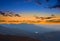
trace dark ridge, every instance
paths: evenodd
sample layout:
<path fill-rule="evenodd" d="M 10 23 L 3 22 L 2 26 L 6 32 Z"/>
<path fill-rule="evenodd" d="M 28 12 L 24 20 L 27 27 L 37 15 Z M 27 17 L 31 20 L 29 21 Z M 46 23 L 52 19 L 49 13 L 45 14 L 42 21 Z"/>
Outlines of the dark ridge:
<path fill-rule="evenodd" d="M 42 41 L 40 40 L 39 40 L 27 37 L 16 36 L 12 35 L 14 36 L 10 35 L 1 35 L 0 33 L 0 41 Z"/>
<path fill-rule="evenodd" d="M 54 32 L 50 32 L 42 34 L 41 33 L 40 39 L 43 41 L 60 41 L 60 31 L 52 31 Z"/>

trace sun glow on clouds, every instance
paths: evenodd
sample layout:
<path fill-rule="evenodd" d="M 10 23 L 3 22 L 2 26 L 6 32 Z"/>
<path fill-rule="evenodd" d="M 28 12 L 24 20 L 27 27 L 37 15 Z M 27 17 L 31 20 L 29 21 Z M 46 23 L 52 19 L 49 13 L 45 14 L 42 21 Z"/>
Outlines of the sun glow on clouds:
<path fill-rule="evenodd" d="M 20 16 L 22 17 L 15 16 L 9 17 L 11 16 L 0 16 L 0 24 L 19 24 L 23 23 L 32 24 L 54 24 L 58 22 L 53 23 L 55 22 L 47 22 L 48 20 L 52 20 L 50 19 L 45 19 L 45 16 L 43 20 L 39 17 L 39 19 L 33 16 L 28 16 L 30 17 L 24 16 L 26 17 Z M 52 18 L 53 20 L 57 19 L 55 20 L 59 19 L 60 19 L 60 18 Z M 58 23 L 60 23 L 59 21 Z"/>

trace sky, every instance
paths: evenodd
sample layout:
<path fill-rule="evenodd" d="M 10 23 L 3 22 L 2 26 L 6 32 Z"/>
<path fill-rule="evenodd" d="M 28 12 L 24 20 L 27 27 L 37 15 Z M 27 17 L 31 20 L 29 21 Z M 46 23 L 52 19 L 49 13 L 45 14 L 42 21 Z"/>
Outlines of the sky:
<path fill-rule="evenodd" d="M 50 16 L 51 14 L 60 15 L 60 8 L 51 8 L 53 9 L 47 8 L 55 5 L 56 5 L 57 1 L 58 0 L 51 0 L 48 2 L 47 2 L 44 0 L 37 0 L 39 1 L 35 0 L 0 0 L 0 10 L 3 11 L 9 11 L 20 14 L 26 15 L 30 16 L 28 15 L 32 15 L 43 16 Z M 59 3 L 59 5 L 60 5 L 60 4 Z"/>

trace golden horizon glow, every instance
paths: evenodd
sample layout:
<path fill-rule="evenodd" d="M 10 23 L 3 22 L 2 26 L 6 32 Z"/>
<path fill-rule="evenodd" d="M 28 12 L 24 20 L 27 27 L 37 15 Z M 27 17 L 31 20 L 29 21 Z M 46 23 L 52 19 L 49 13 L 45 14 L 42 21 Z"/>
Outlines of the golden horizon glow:
<path fill-rule="evenodd" d="M 0 16 L 0 24 L 19 24 L 23 23 L 32 24 L 58 24 L 56 23 L 60 24 L 60 22 L 47 22 L 46 19 L 42 20 L 41 19 L 37 19 L 33 16 L 27 16 L 29 17 L 25 16 L 27 17 L 22 16 L 24 17 L 20 16 L 22 17 L 12 16 L 14 17 L 6 16 Z M 53 19 L 57 19 L 55 20 L 59 19 L 60 21 L 60 17 L 56 17 L 58 18 L 51 18 Z M 50 20 L 50 19 L 49 18 L 49 20 Z M 6 22 L 3 22 L 4 21 Z"/>

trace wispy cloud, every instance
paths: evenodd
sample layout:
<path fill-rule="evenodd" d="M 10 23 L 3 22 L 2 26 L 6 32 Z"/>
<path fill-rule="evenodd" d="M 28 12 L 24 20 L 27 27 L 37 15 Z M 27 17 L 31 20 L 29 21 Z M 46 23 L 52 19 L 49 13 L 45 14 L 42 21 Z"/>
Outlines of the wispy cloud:
<path fill-rule="evenodd" d="M 44 1 L 49 2 L 51 0 L 46 0 Z"/>
<path fill-rule="evenodd" d="M 60 0 L 57 0 L 57 3 L 53 6 L 49 6 L 49 4 L 47 8 L 51 8 L 50 9 L 54 8 L 58 8 L 59 10 L 60 6 Z M 34 0 L 32 1 L 36 4 L 40 6 L 40 4 L 41 6 L 43 2 L 41 2 L 41 0 Z M 45 3 L 48 3 L 53 0 L 44 0 L 47 2 Z M 24 0 L 27 2 L 31 2 L 32 0 Z M 55 0 L 55 2 L 56 2 L 56 1 Z"/>
<path fill-rule="evenodd" d="M 0 14 L 4 16 L 10 16 L 10 17 L 14 16 L 21 17 L 19 14 L 15 14 L 10 12 L 6 13 L 2 11 L 0 11 Z"/>
<path fill-rule="evenodd" d="M 43 5 L 42 4 L 40 0 L 35 0 L 35 2 L 34 0 L 35 4 L 39 5 Z"/>
<path fill-rule="evenodd" d="M 23 0 L 26 2 L 31 2 L 33 0 Z"/>
<path fill-rule="evenodd" d="M 57 3 L 53 6 L 47 8 L 56 8 L 60 9 L 60 0 L 57 0 Z"/>

